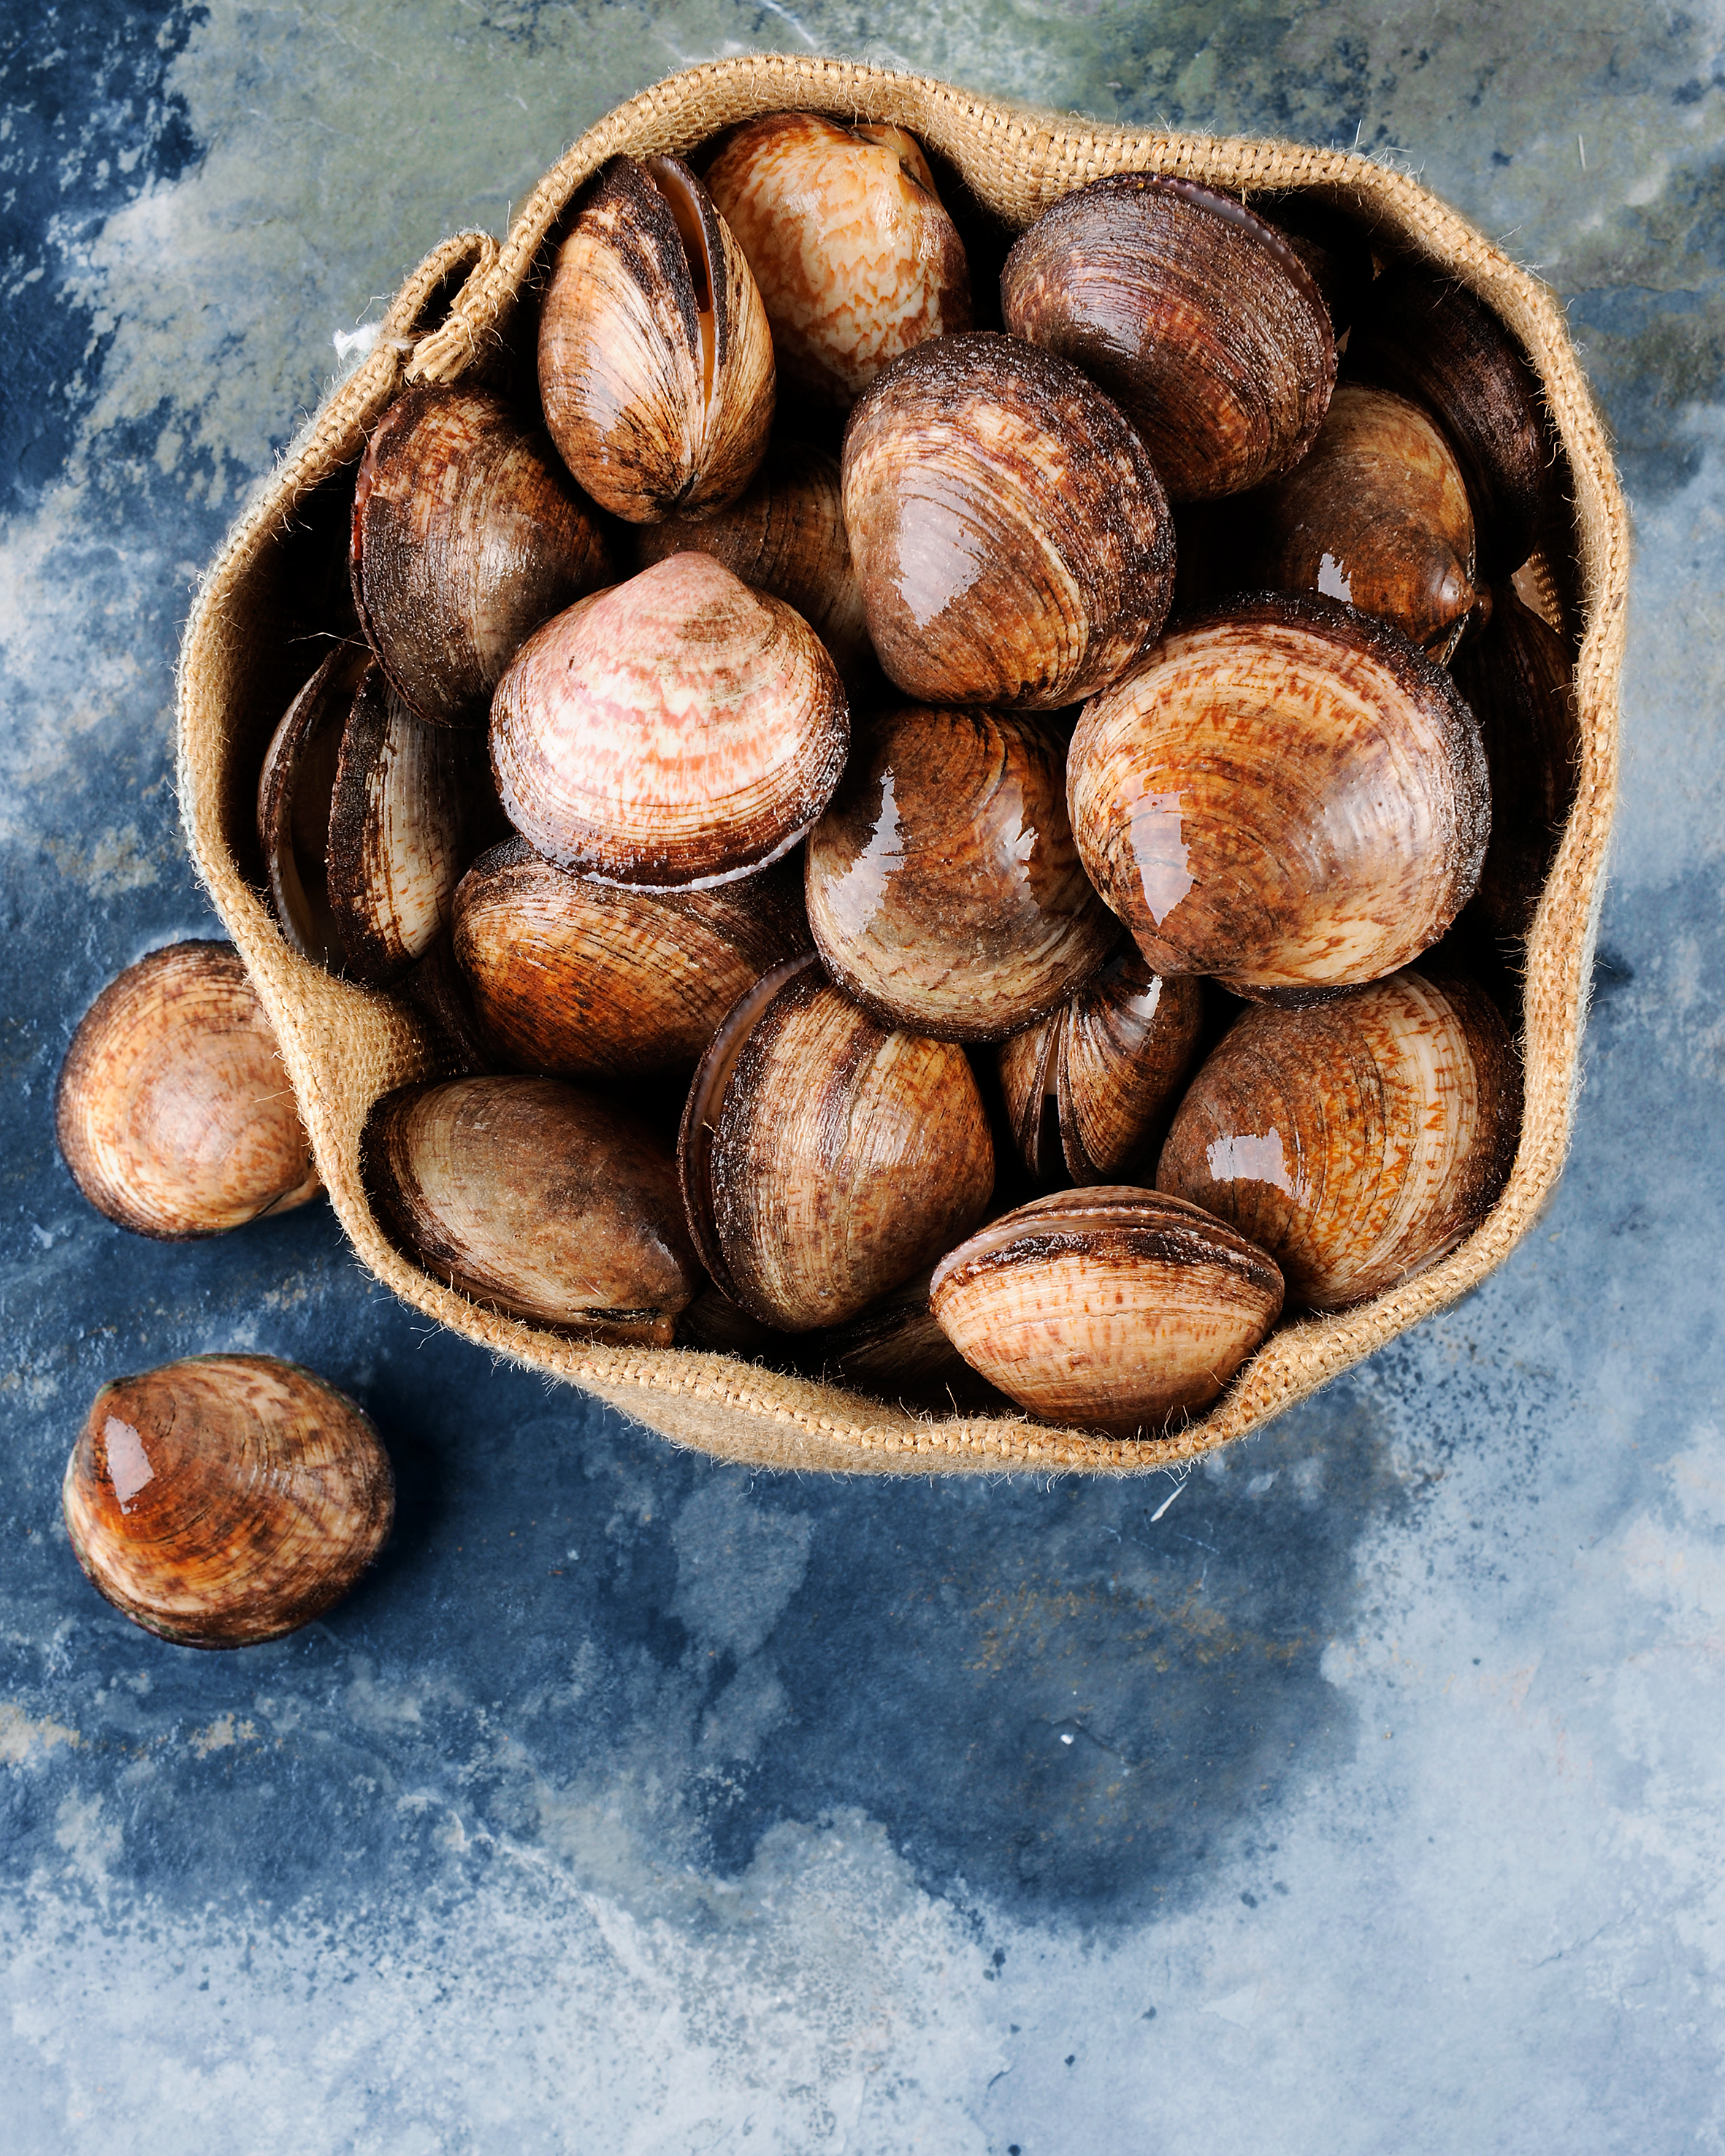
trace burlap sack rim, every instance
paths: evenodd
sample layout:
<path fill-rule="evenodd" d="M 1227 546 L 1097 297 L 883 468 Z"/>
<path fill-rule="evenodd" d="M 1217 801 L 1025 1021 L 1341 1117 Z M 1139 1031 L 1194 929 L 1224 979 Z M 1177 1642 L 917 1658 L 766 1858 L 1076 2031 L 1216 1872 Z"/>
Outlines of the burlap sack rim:
<path fill-rule="evenodd" d="M 191 854 L 270 1010 L 335 1210 L 363 1264 L 405 1301 L 501 1358 L 578 1383 L 675 1441 L 756 1465 L 892 1471 L 1022 1469 L 1139 1472 L 1184 1463 L 1264 1424 L 1410 1326 L 1477 1286 L 1536 1220 L 1560 1173 L 1569 1137 L 1617 773 L 1618 714 L 1630 557 L 1628 521 L 1608 445 L 1555 295 L 1406 173 L 1353 153 L 1265 141 L 1141 131 L 1013 106 L 922 77 L 842 61 L 766 55 L 714 62 L 674 74 L 617 109 L 582 137 L 532 192 L 501 247 L 486 234 L 461 234 L 434 250 L 398 295 L 368 359 L 329 397 L 229 536 L 203 584 L 183 645 L 178 686 L 180 800 Z M 1437 1267 L 1357 1310 L 1295 1323 L 1272 1335 L 1209 1414 L 1161 1438 L 1121 1442 L 1009 1418 L 931 1419 L 718 1355 L 598 1347 L 498 1316 L 416 1270 L 384 1239 L 369 1214 L 357 1169 L 360 1127 L 383 1091 L 436 1071 L 435 1054 L 418 1022 L 391 1000 L 331 978 L 293 956 L 234 864 L 220 829 L 226 700 L 243 671 L 245 621 L 231 608 L 304 491 L 360 454 L 365 433 L 406 382 L 454 380 L 484 358 L 554 223 L 584 177 L 618 151 L 687 148 L 754 112 L 801 106 L 907 126 L 950 161 L 983 200 L 1021 224 L 1058 193 L 1114 169 L 1156 168 L 1242 191 L 1319 188 L 1375 217 L 1383 230 L 1442 264 L 1491 305 L 1522 340 L 1538 372 L 1573 473 L 1583 608 L 1576 682 L 1583 748 L 1577 798 L 1528 941 L 1525 960 L 1527 1094 L 1522 1145 L 1501 1202 L 1475 1234 Z M 465 268 L 468 274 L 445 322 L 415 337 L 429 296 Z"/>

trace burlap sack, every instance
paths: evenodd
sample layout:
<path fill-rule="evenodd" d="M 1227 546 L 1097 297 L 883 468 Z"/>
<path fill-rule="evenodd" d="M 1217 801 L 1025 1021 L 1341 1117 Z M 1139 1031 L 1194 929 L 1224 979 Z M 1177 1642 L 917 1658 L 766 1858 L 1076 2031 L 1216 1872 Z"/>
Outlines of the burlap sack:
<path fill-rule="evenodd" d="M 576 1383 L 670 1438 L 730 1459 L 775 1466 L 893 1471 L 1003 1468 L 1142 1471 L 1188 1460 L 1253 1430 L 1485 1278 L 1536 1219 L 1561 1170 L 1571 1125 L 1617 764 L 1617 711 L 1630 552 L 1627 521 L 1603 429 L 1552 295 L 1411 178 L 1358 156 L 1269 142 L 1130 131 L 1007 106 L 926 79 L 803 58 L 744 58 L 697 67 L 642 93 L 585 135 L 536 188 L 501 249 L 486 235 L 461 234 L 434 251 L 394 302 L 376 347 L 296 441 L 270 485 L 233 531 L 203 585 L 185 639 L 179 678 L 178 784 L 192 855 L 269 1009 L 337 1215 L 370 1270 L 415 1309 L 502 1357 Z M 1115 169 L 1158 169 L 1245 192 L 1309 188 L 1359 211 L 1383 237 L 1439 264 L 1492 306 L 1521 340 L 1538 372 L 1573 478 L 1573 530 L 1547 542 L 1579 639 L 1577 683 L 1583 750 L 1578 796 L 1525 952 L 1525 1128 L 1510 1182 L 1490 1219 L 1441 1265 L 1363 1307 L 1290 1324 L 1270 1337 L 1209 1414 L 1158 1440 L 1116 1442 L 1014 1419 L 935 1419 L 711 1353 L 604 1348 L 487 1312 L 418 1270 L 386 1241 L 368 1210 L 358 1171 L 360 1132 L 373 1102 L 393 1087 L 440 1072 L 431 1039 L 409 1011 L 388 997 L 337 980 L 291 953 L 266 911 L 252 816 L 258 763 L 272 726 L 325 648 L 330 575 L 342 573 L 345 490 L 369 429 L 403 386 L 494 369 L 507 350 L 515 303 L 554 226 L 584 181 L 614 153 L 686 151 L 744 117 L 794 107 L 904 125 L 955 167 L 980 201 L 1018 229 L 1060 193 Z"/>

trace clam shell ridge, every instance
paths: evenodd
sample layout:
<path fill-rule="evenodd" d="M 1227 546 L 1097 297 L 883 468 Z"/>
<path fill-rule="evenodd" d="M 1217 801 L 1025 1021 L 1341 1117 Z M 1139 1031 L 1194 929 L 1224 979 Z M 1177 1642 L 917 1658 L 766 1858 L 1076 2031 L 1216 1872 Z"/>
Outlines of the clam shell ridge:
<path fill-rule="evenodd" d="M 807 624 L 785 603 L 750 589 L 707 555 L 676 555 L 544 626 L 523 648 L 500 683 L 493 705 L 490 742 L 498 788 L 508 818 L 539 852 L 559 865 L 629 886 L 698 886 L 746 874 L 780 857 L 807 833 L 837 788 L 849 743 L 848 706 L 832 660 Z"/>
<path fill-rule="evenodd" d="M 1187 624 L 1166 638 L 1126 680 L 1088 705 L 1075 731 L 1067 767 L 1073 830 L 1088 874 L 1160 974 L 1213 973 L 1242 994 L 1362 983 L 1393 973 L 1439 939 L 1475 887 L 1490 829 L 1488 779 L 1479 727 L 1447 674 L 1388 626 L 1328 600 L 1269 596 Z"/>
<path fill-rule="evenodd" d="M 346 1594 L 382 1548 L 394 1517 L 394 1478 L 372 1424 L 355 1404 L 306 1369 L 262 1355 L 217 1355 L 191 1358 L 102 1388 L 69 1460 L 62 1490 L 65 1521 L 78 1561 L 105 1597 L 135 1622 L 172 1642 L 214 1649 L 258 1644 L 298 1629 Z"/>

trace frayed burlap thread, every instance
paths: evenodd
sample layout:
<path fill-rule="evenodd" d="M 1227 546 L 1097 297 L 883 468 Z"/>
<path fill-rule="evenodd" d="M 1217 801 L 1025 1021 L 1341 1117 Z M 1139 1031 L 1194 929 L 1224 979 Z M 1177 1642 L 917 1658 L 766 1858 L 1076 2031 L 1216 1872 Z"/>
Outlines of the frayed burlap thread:
<path fill-rule="evenodd" d="M 234 528 L 203 583 L 183 642 L 178 685 L 180 800 L 191 853 L 270 1012 L 336 1213 L 366 1267 L 410 1306 L 501 1358 L 578 1384 L 675 1441 L 739 1462 L 821 1470 L 1135 1472 L 1178 1466 L 1261 1426 L 1415 1322 L 1467 1293 L 1503 1260 L 1538 1216 L 1559 1176 L 1569 1138 L 1614 790 L 1630 547 L 1627 519 L 1608 444 L 1554 295 L 1404 172 L 1355 154 L 1268 141 L 1140 132 L 1016 107 L 929 80 L 847 63 L 786 56 L 737 59 L 693 68 L 646 90 L 590 130 L 534 189 L 504 242 L 463 234 L 435 249 L 400 293 L 365 362 L 332 393 Z M 360 1133 L 373 1103 L 391 1088 L 440 1071 L 434 1040 L 413 1014 L 391 998 L 332 978 L 291 952 L 239 864 L 246 850 L 236 821 L 254 784 L 260 733 L 285 705 L 281 592 L 288 539 L 302 503 L 358 459 L 369 429 L 405 383 L 453 381 L 492 365 L 507 344 L 519 293 L 541 267 L 546 244 L 581 184 L 613 154 L 689 150 L 740 119 L 788 108 L 904 125 L 951 163 L 982 203 L 1016 228 L 1070 188 L 1118 169 L 1166 171 L 1243 192 L 1312 189 L 1366 218 L 1386 244 L 1424 255 L 1488 303 L 1522 341 L 1538 375 L 1571 478 L 1574 606 L 1581 752 L 1578 793 L 1524 955 L 1525 1112 L 1520 1148 L 1505 1192 L 1486 1223 L 1441 1264 L 1361 1308 L 1290 1324 L 1271 1336 L 1211 1412 L 1157 1438 L 1121 1442 L 1012 1418 L 929 1418 L 715 1354 L 610 1348 L 567 1337 L 485 1309 L 413 1266 L 384 1239 L 368 1209 L 359 1173 Z"/>

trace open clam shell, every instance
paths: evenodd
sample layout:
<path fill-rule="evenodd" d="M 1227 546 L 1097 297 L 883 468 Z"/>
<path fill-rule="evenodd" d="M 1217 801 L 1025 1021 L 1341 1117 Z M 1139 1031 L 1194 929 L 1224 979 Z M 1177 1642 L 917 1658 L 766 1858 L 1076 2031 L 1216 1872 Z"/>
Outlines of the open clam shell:
<path fill-rule="evenodd" d="M 1439 938 L 1476 886 L 1490 827 L 1486 766 L 1478 726 L 1448 675 L 1387 624 L 1326 600 L 1268 596 L 1199 619 L 1170 634 L 1127 680 L 1085 707 L 1068 753 L 1068 794 L 1074 836 L 1089 875 L 1160 974 L 1211 973 L 1249 998 L 1357 984 L 1395 972 Z"/>
<path fill-rule="evenodd" d="M 1198 1071 L 1180 1106 L 1158 1164 L 1157 1186 L 1203 1206 L 1271 1253 L 1284 1271 L 1290 1303 L 1339 1310 L 1391 1287 L 1448 1254 L 1490 1211 L 1510 1170 L 1521 1123 L 1521 1067 L 1506 1026 L 1485 991 L 1460 978 L 1434 981 L 1408 970 L 1342 999 L 1301 1011 L 1257 1009 L 1239 1019 Z"/>
<path fill-rule="evenodd" d="M 935 1318 L 973 1368 L 1030 1413 L 1125 1436 L 1158 1434 L 1170 1416 L 1209 1404 L 1274 1322 L 1283 1304 L 1283 1278 L 1271 1259 L 1228 1225 L 1180 1199 L 1134 1187 L 1105 1185 L 1041 1197 L 991 1222 L 943 1259 L 933 1272 L 929 1298 Z"/>

